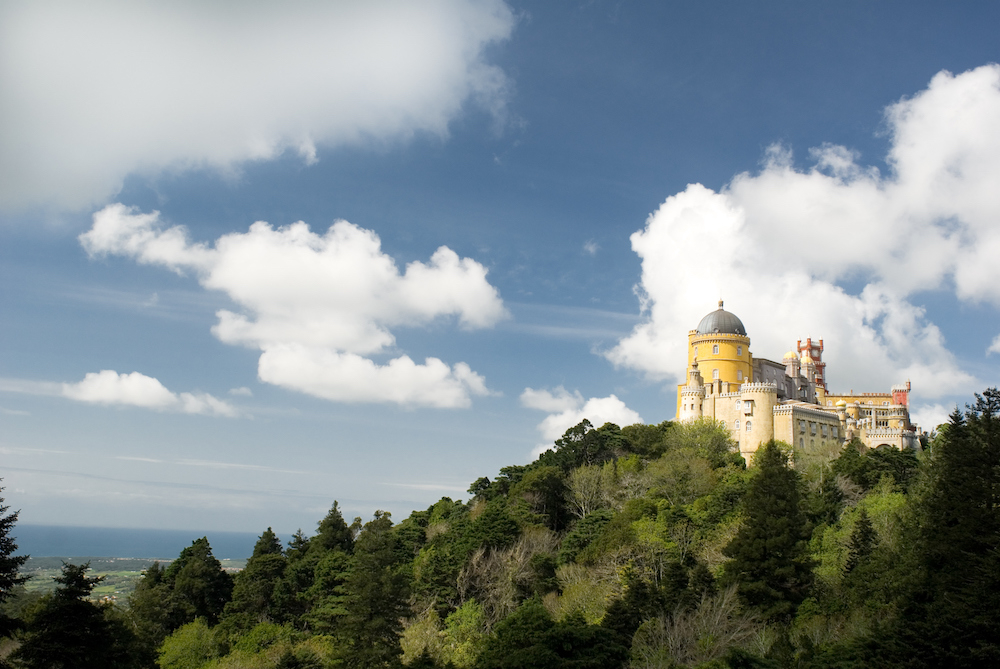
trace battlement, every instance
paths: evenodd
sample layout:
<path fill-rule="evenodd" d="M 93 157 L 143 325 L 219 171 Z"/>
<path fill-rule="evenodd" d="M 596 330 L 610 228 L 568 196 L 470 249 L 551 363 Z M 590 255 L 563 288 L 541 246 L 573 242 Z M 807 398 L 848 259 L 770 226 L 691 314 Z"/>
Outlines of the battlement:
<path fill-rule="evenodd" d="M 915 435 L 914 431 L 897 428 L 871 428 L 866 431 L 868 437 L 872 439 L 883 438 L 906 437 L 914 437 Z"/>
<path fill-rule="evenodd" d="M 770 382 L 754 382 L 750 383 L 745 383 L 740 386 L 740 394 L 749 392 L 753 393 L 754 392 L 760 393 L 760 392 L 777 394 L 777 384 Z"/>

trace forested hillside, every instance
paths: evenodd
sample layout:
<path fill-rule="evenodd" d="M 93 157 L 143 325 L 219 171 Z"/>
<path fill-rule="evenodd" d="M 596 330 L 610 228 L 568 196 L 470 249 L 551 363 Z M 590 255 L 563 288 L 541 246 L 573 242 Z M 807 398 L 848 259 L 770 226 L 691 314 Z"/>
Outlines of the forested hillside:
<path fill-rule="evenodd" d="M 344 519 L 335 501 L 312 535 L 299 531 L 286 546 L 265 529 L 243 571 L 232 577 L 222 570 L 206 539 L 197 540 L 166 568 L 148 569 L 126 606 L 93 603 L 87 598 L 95 584 L 82 565 L 66 565 L 54 595 L 38 598 L 22 592 L 12 548 L 16 514 L 3 516 L 3 662 L 12 667 L 157 667 L 172 669 L 371 667 L 541 668 L 676 667 L 1000 667 L 1000 391 L 989 389 L 938 431 L 922 453 L 864 449 L 852 442 L 832 461 L 798 461 L 788 445 L 772 442 L 761 448 L 749 470 L 722 427 L 709 423 L 593 427 L 586 421 L 569 430 L 531 465 L 506 467 L 471 484 L 467 502 L 446 498 L 397 522 L 378 510 L 369 521 Z"/>

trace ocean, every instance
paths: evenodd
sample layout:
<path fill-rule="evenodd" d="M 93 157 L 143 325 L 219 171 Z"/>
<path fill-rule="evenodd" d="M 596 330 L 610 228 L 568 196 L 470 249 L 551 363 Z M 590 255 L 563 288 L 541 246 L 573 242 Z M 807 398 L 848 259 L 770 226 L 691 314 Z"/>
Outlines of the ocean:
<path fill-rule="evenodd" d="M 259 535 L 245 532 L 166 530 L 123 528 L 82 527 L 16 524 L 10 531 L 18 546 L 17 555 L 29 555 L 35 557 L 116 557 L 173 559 L 196 539 L 207 536 L 215 557 L 219 559 L 249 559 Z"/>

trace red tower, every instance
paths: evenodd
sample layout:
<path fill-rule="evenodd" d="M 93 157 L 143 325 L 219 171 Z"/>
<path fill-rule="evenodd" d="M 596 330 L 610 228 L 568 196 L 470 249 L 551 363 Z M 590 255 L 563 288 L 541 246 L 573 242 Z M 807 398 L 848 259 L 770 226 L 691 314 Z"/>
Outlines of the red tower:
<path fill-rule="evenodd" d="M 823 340 L 819 339 L 817 344 L 814 344 L 811 338 L 808 337 L 804 346 L 801 339 L 797 341 L 797 349 L 800 356 L 804 353 L 810 357 L 815 364 L 816 374 L 815 382 L 817 387 L 821 387 L 828 393 L 825 377 L 825 364 L 822 360 L 822 353 L 824 349 Z"/>

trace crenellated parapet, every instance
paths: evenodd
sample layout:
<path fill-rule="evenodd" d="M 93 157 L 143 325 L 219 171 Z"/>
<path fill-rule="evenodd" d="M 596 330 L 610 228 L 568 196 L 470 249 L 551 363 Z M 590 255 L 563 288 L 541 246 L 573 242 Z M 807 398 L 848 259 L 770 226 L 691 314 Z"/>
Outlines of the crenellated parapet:
<path fill-rule="evenodd" d="M 745 383 L 741 385 L 739 394 L 754 393 L 764 393 L 777 394 L 777 384 L 770 382 L 753 382 L 751 383 Z"/>

